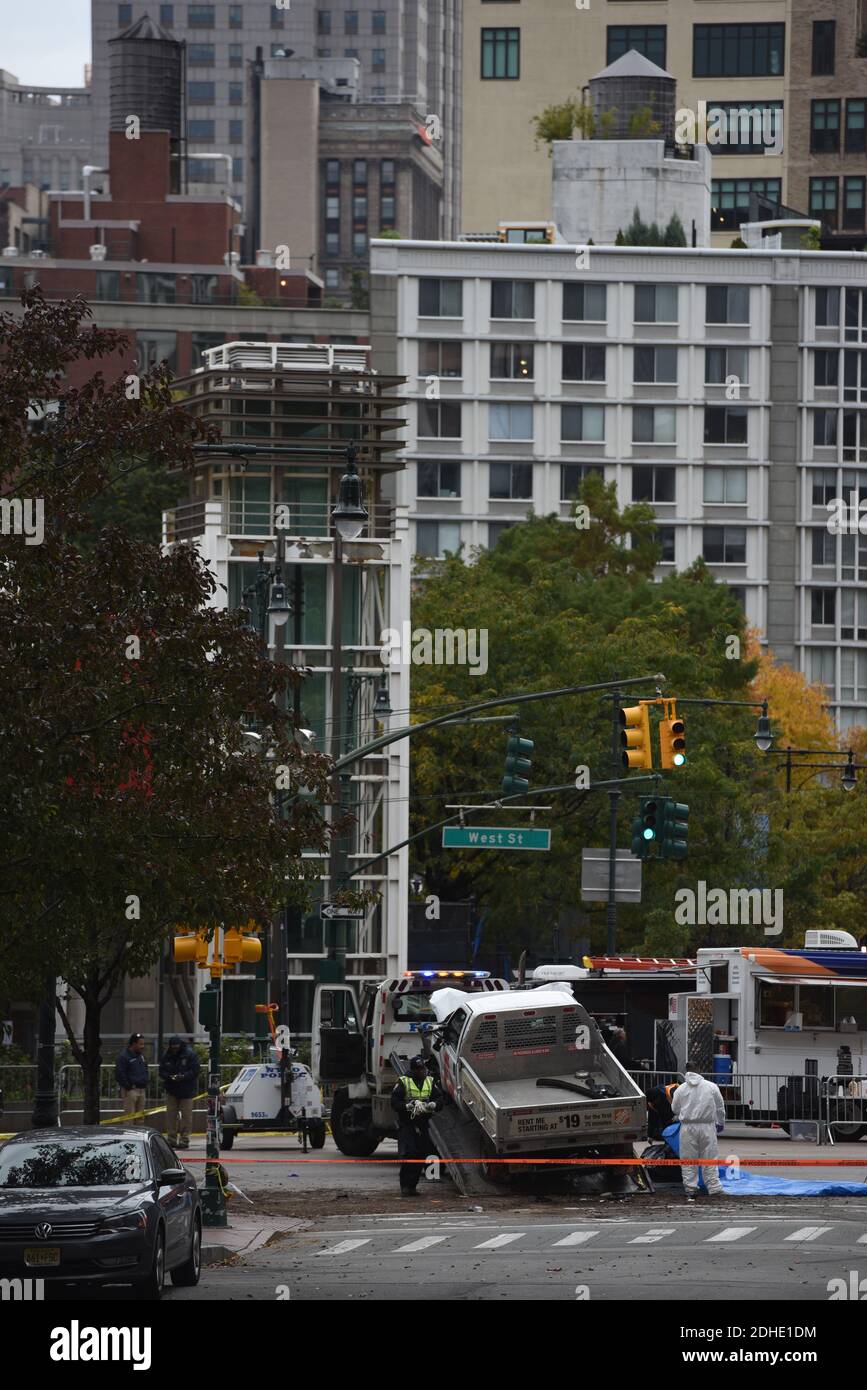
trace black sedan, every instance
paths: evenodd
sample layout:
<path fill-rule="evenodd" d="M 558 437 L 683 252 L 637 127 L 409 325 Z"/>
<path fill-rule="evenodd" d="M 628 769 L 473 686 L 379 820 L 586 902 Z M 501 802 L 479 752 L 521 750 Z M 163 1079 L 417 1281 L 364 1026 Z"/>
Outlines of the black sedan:
<path fill-rule="evenodd" d="M 200 1279 L 202 1214 L 196 1180 L 180 1163 L 162 1136 L 146 1128 L 79 1127 L 25 1132 L 0 1147 L 0 1277 L 22 1277 L 81 1283 L 131 1283 L 139 1297 L 157 1299 L 162 1295 L 167 1271 L 176 1285 L 196 1285 Z"/>

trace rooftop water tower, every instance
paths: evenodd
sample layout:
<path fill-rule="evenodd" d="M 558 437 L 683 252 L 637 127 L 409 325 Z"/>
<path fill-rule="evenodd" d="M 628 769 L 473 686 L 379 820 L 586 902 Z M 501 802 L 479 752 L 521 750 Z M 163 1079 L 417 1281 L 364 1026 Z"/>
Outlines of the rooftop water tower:
<path fill-rule="evenodd" d="M 640 118 L 647 110 L 658 129 L 654 136 L 671 144 L 674 138 L 676 98 L 676 80 L 647 58 L 631 49 L 590 80 L 589 86 L 597 138 L 626 139 L 655 138 Z"/>
<path fill-rule="evenodd" d="M 166 131 L 170 135 L 172 158 L 172 192 L 180 192 L 182 146 L 184 135 L 185 45 L 149 17 L 145 15 L 109 42 L 110 64 L 110 130 L 126 130 L 129 116 L 139 117 L 141 131 Z"/>

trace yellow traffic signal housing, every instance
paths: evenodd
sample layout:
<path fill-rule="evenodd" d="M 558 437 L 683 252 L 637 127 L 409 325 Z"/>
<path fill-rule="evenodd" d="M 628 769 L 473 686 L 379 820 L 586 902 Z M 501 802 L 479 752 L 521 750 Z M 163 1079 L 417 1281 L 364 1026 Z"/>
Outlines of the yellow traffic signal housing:
<path fill-rule="evenodd" d="M 648 703 L 641 703 L 633 707 L 621 708 L 620 712 L 622 759 L 624 769 L 653 769 L 652 749 L 650 739 L 649 708 Z"/>
<path fill-rule="evenodd" d="M 232 965 L 242 963 L 256 963 L 262 958 L 262 943 L 258 937 L 249 934 L 249 928 L 240 929 L 235 928 L 225 930 L 224 939 L 223 960 L 226 965 Z"/>
<path fill-rule="evenodd" d="M 666 769 L 683 766 L 686 762 L 684 721 L 673 711 L 673 717 L 667 718 L 660 721 L 659 730 L 661 768 Z"/>
<path fill-rule="evenodd" d="M 187 933 L 173 937 L 173 960 L 178 963 L 195 962 L 198 966 L 204 967 L 207 963 L 209 944 L 204 931 L 193 933 Z"/>

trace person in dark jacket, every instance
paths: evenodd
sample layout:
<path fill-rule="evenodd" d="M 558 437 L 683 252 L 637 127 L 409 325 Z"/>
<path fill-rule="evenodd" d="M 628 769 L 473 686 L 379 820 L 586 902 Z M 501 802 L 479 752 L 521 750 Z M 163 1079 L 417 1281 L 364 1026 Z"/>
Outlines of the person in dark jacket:
<path fill-rule="evenodd" d="M 174 1034 L 169 1040 L 168 1049 L 160 1063 L 159 1074 L 166 1088 L 167 1098 L 166 1110 L 167 1114 L 166 1131 L 168 1141 L 172 1146 L 185 1149 L 189 1147 L 194 1097 L 197 1091 L 200 1061 L 193 1048 L 180 1037 Z"/>
<path fill-rule="evenodd" d="M 429 1131 L 429 1116 L 443 1107 L 444 1097 L 438 1082 L 429 1074 L 425 1058 L 420 1055 L 412 1058 L 409 1075 L 401 1076 L 392 1092 L 391 1103 L 398 1119 L 398 1152 L 402 1160 L 399 1171 L 400 1189 L 402 1196 L 416 1196 L 423 1164 L 406 1160 L 426 1158 L 432 1147 Z"/>
<path fill-rule="evenodd" d="M 149 1073 L 147 1060 L 144 1056 L 145 1038 L 139 1033 L 133 1033 L 130 1037 L 126 1049 L 118 1055 L 115 1066 L 116 1078 L 120 1089 L 124 1107 L 124 1114 L 129 1115 L 142 1111 L 146 1103 L 146 1092 Z"/>

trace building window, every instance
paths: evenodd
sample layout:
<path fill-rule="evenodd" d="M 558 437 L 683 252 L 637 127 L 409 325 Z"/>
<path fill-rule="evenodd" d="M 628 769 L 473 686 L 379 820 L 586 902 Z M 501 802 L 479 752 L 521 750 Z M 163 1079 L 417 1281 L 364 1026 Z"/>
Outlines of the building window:
<path fill-rule="evenodd" d="M 570 464 L 560 464 L 560 495 L 561 501 L 570 501 L 579 497 L 581 486 L 586 478 L 592 473 L 604 478 L 604 469 L 598 465 Z"/>
<path fill-rule="evenodd" d="M 633 383 L 677 383 L 678 351 L 676 347 L 643 345 L 633 347 Z"/>
<path fill-rule="evenodd" d="M 285 20 L 285 9 L 275 4 L 271 4 L 270 11 L 270 25 L 271 29 L 280 30 L 284 28 Z"/>
<path fill-rule="evenodd" d="M 867 653 L 850 649 L 841 649 L 841 699 L 846 700 L 863 700 L 867 694 Z M 863 724 L 863 712 L 855 711 L 852 724 Z"/>
<path fill-rule="evenodd" d="M 820 528 L 814 528 L 811 532 L 811 564 L 813 568 L 836 566 L 837 536 L 829 533 L 826 527 Z"/>
<path fill-rule="evenodd" d="M 808 663 L 808 679 L 811 684 L 821 684 L 833 690 L 836 686 L 836 649 L 832 647 L 817 647 L 808 649 L 807 653 Z"/>
<path fill-rule="evenodd" d="M 489 441 L 532 441 L 534 436 L 533 429 L 533 406 L 529 404 L 515 404 L 499 403 L 489 405 Z"/>
<path fill-rule="evenodd" d="M 839 100 L 814 100 L 811 104 L 811 152 L 838 151 L 840 146 L 840 108 L 841 104 Z"/>
<path fill-rule="evenodd" d="M 228 63 L 230 67 L 238 67 L 243 66 L 243 46 L 240 44 L 230 44 L 228 48 Z"/>
<path fill-rule="evenodd" d="M 124 3 L 117 6 L 117 24 L 119 29 L 123 29 L 129 26 L 132 22 L 132 4 Z"/>
<path fill-rule="evenodd" d="M 709 102 L 707 107 L 708 143 L 712 145 L 714 155 L 745 155 L 762 154 L 767 149 L 772 149 L 782 135 L 783 117 L 783 102 L 765 100 L 760 102 Z"/>
<path fill-rule="evenodd" d="M 224 333 L 192 332 L 191 337 L 191 365 L 194 370 L 204 365 L 204 352 L 212 348 L 221 346 L 225 340 Z"/>
<path fill-rule="evenodd" d="M 366 258 L 368 250 L 368 236 L 366 231 L 353 231 L 352 245 L 353 249 L 352 253 L 354 258 Z"/>
<path fill-rule="evenodd" d="M 836 591 L 832 589 L 821 589 L 815 588 L 810 591 L 811 611 L 811 625 L 816 626 L 834 626 L 836 619 Z"/>
<path fill-rule="evenodd" d="M 439 317 L 462 318 L 462 281 L 441 279 L 421 278 L 419 282 L 419 317 Z"/>
<path fill-rule="evenodd" d="M 747 410 L 739 407 L 713 405 L 704 407 L 704 444 L 736 444 L 741 445 L 747 443 Z"/>
<path fill-rule="evenodd" d="M 836 348 L 832 350 L 815 350 L 814 355 L 814 386 L 819 387 L 836 387 L 839 383 L 839 353 Z"/>
<path fill-rule="evenodd" d="M 347 35 L 357 35 L 359 32 L 359 12 L 356 10 L 344 11 L 344 33 Z"/>
<path fill-rule="evenodd" d="M 461 466 L 459 462 L 436 462 L 422 461 L 417 464 L 417 496 L 427 498 L 460 498 Z"/>
<path fill-rule="evenodd" d="M 434 376 L 440 378 L 462 378 L 462 343 L 458 341 L 436 340 L 424 340 L 419 343 L 419 373 L 423 376 Z"/>
<path fill-rule="evenodd" d="M 120 300 L 120 273 L 113 271 L 96 271 L 96 300 Z"/>
<path fill-rule="evenodd" d="M 244 87 L 242 83 L 230 83 L 228 89 L 229 105 L 244 105 Z"/>
<path fill-rule="evenodd" d="M 534 298 L 535 287 L 534 282 L 505 280 L 491 280 L 491 319 L 522 319 L 531 320 L 535 317 Z"/>
<path fill-rule="evenodd" d="M 481 32 L 481 79 L 518 79 L 520 75 L 520 28 L 483 28 Z"/>
<path fill-rule="evenodd" d="M 658 563 L 675 563 L 675 528 L 671 526 L 656 527 L 652 534 L 652 538 L 661 551 Z"/>
<path fill-rule="evenodd" d="M 724 527 L 710 526 L 703 528 L 702 539 L 702 553 L 707 563 L 714 564 L 746 564 L 746 529 L 742 527 Z"/>
<path fill-rule="evenodd" d="M 190 277 L 190 302 L 196 304 L 209 304 L 217 302 L 218 280 L 217 275 L 193 274 Z"/>
<path fill-rule="evenodd" d="M 394 230 L 396 219 L 396 195 L 395 164 L 394 160 L 383 160 L 380 164 L 380 230 Z"/>
<path fill-rule="evenodd" d="M 865 152 L 865 108 L 866 104 L 864 99 L 848 99 L 846 103 L 846 117 L 845 148 L 847 152 Z"/>
<path fill-rule="evenodd" d="M 372 32 L 375 34 L 385 34 L 387 31 L 387 20 L 386 11 L 382 10 L 377 10 L 372 12 Z"/>
<path fill-rule="evenodd" d="M 591 381 L 604 382 L 606 367 L 606 350 L 604 345 L 582 344 L 563 344 L 561 374 L 562 380 L 580 382 Z"/>
<path fill-rule="evenodd" d="M 703 498 L 705 504 L 744 505 L 747 500 L 747 470 L 741 467 L 729 468 L 706 466 L 703 470 Z"/>
<path fill-rule="evenodd" d="M 229 142 L 233 144 L 238 144 L 243 143 L 243 121 L 239 119 L 233 119 L 229 121 Z"/>
<path fill-rule="evenodd" d="M 340 285 L 340 273 L 338 269 L 331 268 L 325 270 L 324 280 L 326 289 L 339 289 Z"/>
<path fill-rule="evenodd" d="M 863 230 L 865 225 L 865 180 L 863 176 L 846 176 L 844 180 L 843 211 L 842 226 L 844 230 Z"/>
<path fill-rule="evenodd" d="M 636 406 L 632 407 L 632 441 L 637 443 L 673 444 L 676 440 L 676 426 L 675 409 L 671 407 Z"/>
<path fill-rule="evenodd" d="M 845 401 L 853 400 L 862 402 L 867 401 L 867 352 L 859 352 L 847 349 L 844 354 L 844 384 L 843 397 Z"/>
<path fill-rule="evenodd" d="M 730 286 L 707 286 L 706 291 L 706 325 L 726 324 L 749 325 L 749 288 L 744 286 Z"/>
<path fill-rule="evenodd" d="M 229 28 L 235 29 L 239 29 L 243 28 L 243 4 L 229 4 Z"/>
<path fill-rule="evenodd" d="M 215 101 L 215 83 L 211 81 L 190 81 L 188 85 L 188 101 L 190 105 L 213 105 Z"/>
<path fill-rule="evenodd" d="M 635 50 L 663 69 L 666 61 L 666 26 L 627 25 L 629 26 L 607 26 L 607 65 L 631 50 Z"/>
<path fill-rule="evenodd" d="M 825 508 L 837 495 L 837 474 L 835 469 L 811 469 L 811 506 Z"/>
<path fill-rule="evenodd" d="M 570 404 L 561 406 L 561 442 L 604 442 L 604 407 L 595 405 L 586 405 Z"/>
<path fill-rule="evenodd" d="M 386 49 L 376 48 L 372 50 L 372 70 L 375 72 L 384 72 L 386 67 Z"/>
<path fill-rule="evenodd" d="M 417 555 L 433 558 L 444 558 L 446 554 L 457 554 L 460 549 L 460 523 L 428 521 L 418 521 L 416 528 L 416 539 Z"/>
<path fill-rule="evenodd" d="M 327 10 L 318 10 L 316 15 L 317 19 L 317 33 L 320 35 L 331 35 L 332 30 L 331 25 L 331 12 Z"/>
<path fill-rule="evenodd" d="M 325 250 L 327 256 L 339 255 L 340 226 L 340 162 L 335 160 L 326 160 L 324 167 L 324 197 L 325 203 L 324 216 Z"/>
<path fill-rule="evenodd" d="M 695 24 L 693 28 L 693 77 L 731 76 L 735 77 L 782 76 L 784 71 L 785 23 L 765 24 Z"/>
<path fill-rule="evenodd" d="M 705 384 L 725 385 L 733 377 L 738 385 L 747 385 L 749 380 L 749 357 L 748 350 L 743 348 L 727 348 L 718 347 L 705 349 Z"/>
<path fill-rule="evenodd" d="M 837 217 L 838 181 L 835 177 L 810 178 L 810 215 L 822 221 L 830 228 L 836 228 Z"/>
<path fill-rule="evenodd" d="M 165 332 L 149 331 L 137 333 L 137 351 L 138 367 L 140 371 L 146 371 L 164 361 L 168 364 L 170 370 L 173 374 L 177 368 L 177 336 L 175 332 Z"/>
<path fill-rule="evenodd" d="M 781 185 L 780 179 L 722 179 L 712 181 L 712 221 L 715 228 L 736 230 L 743 221 L 774 217 L 779 204 Z M 753 200 L 757 201 L 755 216 L 751 204 Z"/>
<path fill-rule="evenodd" d="M 188 5 L 187 20 L 188 27 L 215 28 L 215 6 L 212 4 Z"/>
<path fill-rule="evenodd" d="M 176 276 L 172 274 L 138 272 L 136 276 L 136 294 L 138 302 L 152 304 L 174 304 L 176 300 Z"/>
<path fill-rule="evenodd" d="M 534 379 L 534 348 L 532 343 L 526 342 L 520 343 L 491 343 L 490 348 L 490 379 Z"/>
<path fill-rule="evenodd" d="M 812 21 L 812 66 L 811 71 L 813 76 L 828 75 L 833 75 L 835 68 L 835 20 Z"/>
<path fill-rule="evenodd" d="M 160 24 L 167 27 L 172 27 L 174 23 L 174 4 L 170 3 L 164 3 L 160 5 Z"/>
<path fill-rule="evenodd" d="M 419 417 L 419 427 L 418 432 L 420 438 L 440 438 L 461 439 L 461 405 L 453 402 L 443 402 L 425 401 L 419 403 L 418 413 Z"/>
<path fill-rule="evenodd" d="M 865 340 L 867 336 L 867 292 L 861 292 L 857 289 L 847 289 L 845 297 L 845 337 L 847 341 Z"/>
<path fill-rule="evenodd" d="M 516 524 L 514 521 L 500 521 L 488 523 L 488 549 L 491 550 L 495 548 L 504 534 Z"/>
<path fill-rule="evenodd" d="M 606 322 L 607 285 L 602 284 L 591 284 L 580 282 L 566 282 L 563 286 L 563 298 L 562 317 L 565 322 Z"/>
<path fill-rule="evenodd" d="M 837 428 L 838 414 L 836 409 L 823 409 L 813 411 L 813 444 L 817 447 L 835 447 L 837 442 Z"/>
<path fill-rule="evenodd" d="M 635 290 L 635 323 L 678 323 L 678 287 L 667 285 L 636 285 Z"/>
<path fill-rule="evenodd" d="M 816 306 L 815 315 L 817 327 L 839 327 L 840 293 L 840 288 L 822 288 L 816 290 Z"/>
<path fill-rule="evenodd" d="M 345 48 L 343 57 L 356 59 L 359 58 L 359 50 L 354 48 Z"/>
<path fill-rule="evenodd" d="M 215 123 L 213 119 L 189 119 L 187 125 L 187 133 L 190 140 L 196 142 L 212 142 L 215 137 Z"/>
<path fill-rule="evenodd" d="M 533 495 L 532 464 L 503 462 L 489 464 L 489 500 L 531 500 Z"/>
<path fill-rule="evenodd" d="M 188 66 L 213 66 L 215 62 L 215 44 L 206 44 L 190 43 L 187 47 Z"/>
<path fill-rule="evenodd" d="M 633 466 L 632 471 L 632 500 L 656 503 L 674 503 L 676 499 L 676 469 L 672 467 Z"/>
<path fill-rule="evenodd" d="M 841 640 L 867 642 L 867 595 L 854 589 L 843 589 L 841 593 Z M 830 623 L 834 623 L 834 610 L 832 605 Z M 830 591 L 833 600 L 834 591 Z"/>
<path fill-rule="evenodd" d="M 243 170 L 243 157 L 235 155 L 232 159 L 232 180 L 235 184 L 243 182 L 244 175 Z"/>
<path fill-rule="evenodd" d="M 190 183 L 197 184 L 210 184 L 216 182 L 217 173 L 215 165 L 217 163 L 188 157 L 188 175 Z"/>

